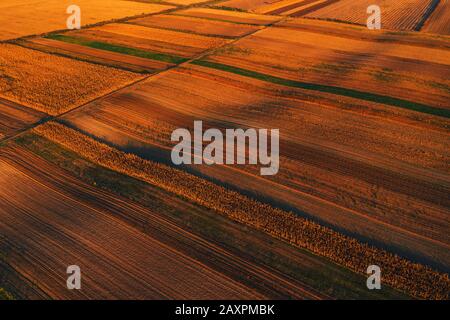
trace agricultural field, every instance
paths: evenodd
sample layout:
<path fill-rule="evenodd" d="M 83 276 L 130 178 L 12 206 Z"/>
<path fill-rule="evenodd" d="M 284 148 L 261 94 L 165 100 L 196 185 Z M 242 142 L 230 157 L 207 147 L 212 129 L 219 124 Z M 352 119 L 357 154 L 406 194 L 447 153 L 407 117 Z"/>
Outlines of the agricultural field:
<path fill-rule="evenodd" d="M 19 276 L 1 274 L 4 283 L 13 296 L 32 295 L 55 298 L 138 298 L 210 298 L 227 296 L 231 298 L 279 298 L 314 299 L 328 297 L 330 293 L 337 297 L 358 297 L 374 298 L 381 297 L 375 292 L 366 292 L 360 285 L 360 278 L 342 268 L 324 263 L 323 259 L 271 238 L 263 233 L 246 229 L 219 216 L 214 212 L 189 203 L 157 187 L 103 168 L 71 151 L 76 150 L 84 154 L 85 143 L 94 143 L 94 150 L 116 153 L 120 162 L 121 154 L 61 126 L 53 124 L 45 126 L 10 143 L 2 149 L 0 164 L 3 182 L 10 182 L 13 188 L 1 188 L 1 199 L 8 205 L 1 208 L 3 236 L 9 241 L 2 241 L 2 264 L 19 272 L 38 286 L 30 289 Z M 71 293 L 62 286 L 58 272 L 68 260 L 82 261 L 88 277 L 82 293 Z M 81 143 L 80 148 L 74 148 L 74 144 L 63 146 L 43 137 L 59 131 L 66 133 L 67 142 Z M 10 201 L 12 193 L 31 200 L 23 208 L 19 200 Z M 383 297 L 404 298 L 403 294 L 388 288 Z M 39 243 L 15 238 L 21 234 L 31 234 L 33 239 L 39 236 Z M 37 194 L 45 194 L 46 206 L 41 208 Z M 40 214 L 24 214 L 33 206 Z M 110 275 L 111 264 L 121 271 Z M 111 292 L 112 282 L 122 290 Z M 48 252 L 57 242 L 58 251 Z M 80 224 L 84 224 L 82 233 L 77 233 Z M 186 275 L 177 271 L 181 264 Z M 20 189 L 20 183 L 27 184 L 27 189 Z M 183 282 L 183 277 L 190 278 L 193 282 Z M 49 228 L 53 229 L 52 233 L 42 232 Z M 48 242 L 48 246 L 36 245 Z M 122 251 L 127 252 L 126 256 L 120 255 Z M 77 201 L 76 208 L 71 201 Z M 274 255 L 267 256 L 268 250 Z"/>
<path fill-rule="evenodd" d="M 450 153 L 450 46 L 446 31 L 447 1 L 378 1 L 383 11 L 382 30 L 372 31 L 365 28 L 367 2 L 343 0 L 239 0 L 217 1 L 183 0 L 114 1 L 114 9 L 100 13 L 107 2 L 83 3 L 86 17 L 80 30 L 64 30 L 58 17 L 47 18 L 67 4 L 54 1 L 36 1 L 38 22 L 14 28 L 4 22 L 0 30 L 0 56 L 0 264 L 0 299 L 297 299 L 449 299 L 450 289 Z M 261 175 L 262 164 L 240 164 L 174 163 L 175 130 L 193 131 L 199 120 L 205 129 L 279 129 L 279 167 L 274 175 Z M 24 1 L 0 3 L 0 24 L 5 17 L 21 23 L 33 5 Z M 83 290 L 67 290 L 65 268 L 77 264 L 83 271 Z M 375 264 L 382 269 L 382 290 L 367 290 L 367 266 Z M 198 158 L 208 141 L 195 142 L 186 156 Z M 258 145 L 243 151 L 244 159 L 248 160 Z"/>
<path fill-rule="evenodd" d="M 239 9 L 247 11 L 253 11 L 259 7 L 269 5 L 276 4 L 283 1 L 277 0 L 226 0 L 228 1 L 221 2 L 220 5 L 226 7 Z"/>
<path fill-rule="evenodd" d="M 441 0 L 434 11 L 426 21 L 423 27 L 420 31 L 430 33 L 440 34 L 450 36 L 450 1 L 446 0 Z"/>
<path fill-rule="evenodd" d="M 158 163 L 144 160 L 135 155 L 122 152 L 100 143 L 74 130 L 56 123 L 48 123 L 36 128 L 34 132 L 72 151 L 76 152 L 88 160 L 94 163 L 144 181 L 205 207 L 211 209 L 232 219 L 256 228 L 281 240 L 289 240 L 290 243 L 309 250 L 314 253 L 324 256 L 357 272 L 363 272 L 365 263 L 373 259 L 383 261 L 384 275 L 386 282 L 415 296 L 425 298 L 442 298 L 446 296 L 450 281 L 444 275 L 379 249 L 358 242 L 353 239 L 335 232 L 308 220 L 251 199 L 232 191 L 186 173 Z M 402 266 L 401 276 L 397 273 L 399 266 Z"/>
<path fill-rule="evenodd" d="M 51 115 L 55 115 L 65 112 L 91 100 L 98 96 L 103 95 L 139 79 L 139 74 L 113 69 L 56 56 L 10 44 L 0 44 L 0 56 L 2 75 L 0 79 L 0 97 L 24 105 L 28 107 Z"/>
<path fill-rule="evenodd" d="M 6 136 L 8 136 L 33 124 L 44 118 L 46 114 L 22 106 L 7 100 L 0 99 L 0 139 Z"/>
<path fill-rule="evenodd" d="M 301 16 L 316 11 L 338 1 L 338 0 L 264 0 L 253 1 L 249 0 L 230 0 L 220 4 L 224 6 L 253 12 L 262 14 L 285 15 L 296 17 Z"/>
<path fill-rule="evenodd" d="M 306 103 L 300 92 L 291 92 L 288 99 L 281 98 L 277 92 L 280 88 L 238 76 L 196 66 L 170 72 L 157 80 L 142 82 L 137 90 L 131 88 L 101 101 L 88 112 L 75 112 L 62 118 L 69 124 L 125 151 L 137 153 L 141 156 L 161 161 L 170 158 L 170 132 L 179 127 L 192 127 L 193 120 L 199 118 L 205 119 L 205 126 L 220 127 L 226 122 L 233 127 L 281 127 L 286 133 L 286 141 L 282 139 L 280 148 L 284 148 L 286 159 L 280 160 L 287 164 L 274 179 L 262 179 L 255 168 L 247 170 L 231 167 L 191 166 L 190 170 L 197 174 L 250 193 L 288 208 L 295 208 L 299 212 L 305 212 L 329 223 L 389 245 L 394 236 L 399 251 L 406 251 L 441 265 L 448 264 L 447 250 L 434 240 L 441 240 L 447 244 L 446 223 L 436 222 L 446 218 L 446 203 L 431 207 L 433 202 L 442 197 L 445 192 L 439 185 L 431 187 L 430 182 L 434 179 L 419 182 L 417 178 L 430 166 L 444 172 L 448 171 L 448 156 L 445 151 L 448 147 L 444 129 L 436 125 L 431 133 L 418 121 L 401 124 L 407 117 L 391 125 L 385 123 L 385 119 L 375 116 L 369 123 L 364 108 L 358 114 L 339 105 L 331 105 L 329 110 L 317 109 L 317 103 L 326 101 L 325 97 Z M 392 176 L 394 172 L 389 170 L 381 173 L 389 167 L 400 167 L 396 161 L 386 162 L 383 156 L 414 164 L 422 161 L 424 167 L 416 172 L 400 171 L 408 177 Z M 412 222 L 408 217 L 419 212 L 421 208 L 430 208 Z M 416 191 L 403 187 L 408 185 L 408 180 L 414 180 L 417 186 Z M 393 234 L 389 227 L 392 223 L 405 231 Z M 369 216 L 378 222 L 366 228 L 365 221 Z M 327 113 L 332 120 L 327 123 L 319 116 Z M 214 89 L 220 86 L 222 95 L 217 97 Z M 442 161 L 435 162 L 434 154 L 440 154 Z M 435 196 L 425 191 L 431 188 L 436 191 Z M 364 128 L 358 128 L 364 118 L 366 123 Z M 340 172 L 332 177 L 327 171 Z M 369 198 L 376 203 L 372 205 L 366 204 Z M 347 165 L 350 158 L 359 160 Z M 411 144 L 416 145 L 416 151 L 412 153 Z M 369 149 L 373 155 L 378 154 L 382 156 L 368 156 Z M 248 107 L 248 101 L 253 101 L 253 107 Z M 303 110 L 297 109 L 302 100 Z M 147 106 L 151 106 L 151 111 L 144 112 Z M 405 158 L 405 151 L 409 152 L 409 159 Z M 415 124 L 415 130 L 411 130 L 411 124 Z M 357 176 L 353 171 L 362 171 Z M 302 150 L 300 158 L 297 150 Z M 386 150 L 383 145 L 391 146 Z M 430 226 L 424 229 L 423 224 Z M 372 137 L 377 132 L 377 138 Z M 336 219 L 337 211 L 340 217 Z"/>
<path fill-rule="evenodd" d="M 196 18 L 184 16 L 170 15 L 156 15 L 130 20 L 127 22 L 147 27 L 161 28 L 209 36 L 215 36 L 232 38 L 241 37 L 260 29 L 261 27 L 253 25 L 239 24 L 223 21 L 219 21 Z"/>
<path fill-rule="evenodd" d="M 0 40 L 5 40 L 44 33 L 57 30 L 62 30 L 67 28 L 66 21 L 69 16 L 65 10 L 74 2 L 67 0 L 48 0 L 42 1 L 16 0 L 14 1 L 3 1 L 0 4 Z M 165 11 L 174 8 L 174 6 L 136 1 L 120 0 L 98 0 L 94 1 L 86 0 L 77 0 L 76 4 L 82 9 L 82 25 L 88 25 L 111 20 L 140 15 Z"/>
<path fill-rule="evenodd" d="M 190 8 L 177 11 L 172 13 L 174 15 L 178 15 L 192 17 L 202 18 L 219 21 L 232 22 L 242 24 L 267 25 L 273 24 L 282 18 L 276 16 L 270 15 L 263 15 L 251 13 L 235 11 L 221 10 L 214 9 L 208 8 Z"/>
<path fill-rule="evenodd" d="M 114 23 L 83 30 L 49 35 L 45 37 L 39 37 L 18 42 L 26 47 L 94 63 L 140 73 L 153 73 L 165 70 L 186 61 L 191 58 L 211 49 L 225 45 L 235 36 L 257 31 L 256 27 L 250 26 L 246 28 L 239 25 L 222 25 L 216 30 L 225 34 L 221 36 L 215 35 L 206 35 L 170 30 L 163 22 L 161 28 L 156 28 L 130 23 Z M 206 25 L 214 28 L 218 25 L 213 21 L 206 20 Z M 146 18 L 137 21 L 145 25 Z M 178 22 L 174 21 L 171 26 L 176 26 Z"/>
<path fill-rule="evenodd" d="M 424 41 L 420 44 L 406 43 L 394 43 L 380 39 L 364 39 L 366 31 L 354 32 L 350 34 L 341 33 L 337 35 L 320 33 L 304 29 L 302 25 L 297 27 L 295 20 L 291 23 L 285 23 L 280 27 L 269 28 L 247 37 L 222 50 L 218 50 L 198 64 L 209 66 L 236 73 L 248 71 L 257 78 L 266 75 L 278 78 L 292 80 L 292 87 L 295 81 L 302 82 L 297 86 L 310 86 L 313 90 L 335 92 L 341 87 L 366 92 L 365 100 L 383 100 L 382 95 L 400 99 L 406 103 L 387 102 L 401 107 L 408 107 L 407 99 L 412 101 L 410 108 L 415 109 L 422 108 L 424 112 L 448 114 L 448 95 L 450 84 L 446 76 L 449 72 L 450 56 L 449 49 L 423 45 Z M 358 96 L 363 94 L 342 90 L 341 95 L 348 96 Z M 379 99 L 370 95 L 379 95 Z M 315 84 L 321 85 L 314 89 Z M 277 82 L 273 78 L 270 82 Z"/>
<path fill-rule="evenodd" d="M 339 21 L 362 25 L 366 25 L 367 17 L 368 19 L 367 8 L 371 5 L 377 5 L 380 7 L 382 16 L 381 25 L 381 29 L 402 30 L 410 31 L 419 29 L 423 22 L 427 17 L 437 0 L 404 0 L 400 1 L 394 0 L 364 0 L 360 1 L 348 0 L 342 0 L 323 8 L 308 14 L 304 17 L 312 18 Z"/>
<path fill-rule="evenodd" d="M 138 214 L 150 216 L 151 212 L 117 201 L 110 195 L 94 190 L 46 162 L 21 149 L 4 149 L 0 161 L 1 173 L 1 195 L 2 199 L 1 220 L 2 237 L 8 237 L 8 242 L 2 242 L 2 253 L 12 267 L 33 280 L 49 296 L 59 299 L 77 297 L 69 295 L 74 291 L 65 290 L 61 284 L 65 281 L 49 281 L 58 274 L 55 270 L 62 270 L 72 261 L 78 261 L 86 271 L 83 292 L 80 297 L 103 298 L 212 298 L 224 295 L 230 298 L 262 298 L 257 293 L 206 267 L 199 264 L 193 259 L 165 245 L 158 240 L 139 231 L 117 218 L 113 213 L 125 212 L 133 210 Z M 27 252 L 27 260 L 16 253 Z M 52 176 L 45 179 L 46 171 L 51 170 Z M 113 286 L 121 289 L 114 293 L 109 289 Z M 118 270 L 114 275 L 105 270 Z M 170 228 L 170 223 L 160 227 Z M 97 199 L 93 203 L 86 199 Z M 128 268 L 129 274 L 122 272 Z M 190 281 L 180 281 L 184 278 Z M 147 269 L 150 264 L 153 268 Z M 98 206 L 104 206 L 103 210 Z"/>

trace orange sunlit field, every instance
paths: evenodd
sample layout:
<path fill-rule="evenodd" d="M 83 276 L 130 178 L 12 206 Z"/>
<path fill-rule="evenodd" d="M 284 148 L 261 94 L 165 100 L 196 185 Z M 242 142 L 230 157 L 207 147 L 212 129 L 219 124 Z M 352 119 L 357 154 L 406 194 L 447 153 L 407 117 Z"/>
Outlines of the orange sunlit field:
<path fill-rule="evenodd" d="M 55 1 L 7 0 L 0 2 L 0 299 L 174 299 L 178 300 L 347 299 L 450 299 L 450 8 L 448 0 L 359 1 L 355 0 L 231 0 L 219 1 L 173 0 Z M 187 155 L 189 162 L 177 163 L 174 159 L 178 131 L 195 133 Z M 259 131 L 259 144 L 251 145 L 252 135 L 219 141 L 218 133 Z M 66 8 L 75 3 L 80 9 L 80 29 L 70 27 Z M 368 28 L 369 5 L 380 6 L 381 28 Z M 82 291 L 69 286 L 69 266 L 75 266 L 81 271 Z M 196 142 L 197 122 L 216 137 Z M 381 271 L 381 288 L 370 288 L 373 265 Z M 264 159 L 261 140 L 270 143 Z M 267 157 L 277 170 L 268 172 Z M 240 142 L 250 145 L 240 153 Z M 251 162 L 255 149 L 258 161 Z M 262 131 L 271 133 L 263 140 Z"/>

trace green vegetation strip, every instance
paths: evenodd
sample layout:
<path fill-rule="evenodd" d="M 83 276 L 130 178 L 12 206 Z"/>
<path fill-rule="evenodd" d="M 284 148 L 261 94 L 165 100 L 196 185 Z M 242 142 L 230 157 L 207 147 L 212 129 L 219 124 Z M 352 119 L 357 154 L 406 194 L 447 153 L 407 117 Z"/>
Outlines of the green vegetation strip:
<path fill-rule="evenodd" d="M 450 118 L 450 110 L 437 108 L 423 104 L 397 98 L 340 87 L 309 83 L 286 79 L 241 68 L 223 64 L 204 60 L 197 60 L 190 63 L 205 67 L 212 68 L 260 80 L 290 87 L 298 88 L 329 93 L 374 102 L 411 110 L 447 118 Z"/>
<path fill-rule="evenodd" d="M 107 51 L 130 55 L 143 58 L 161 61 L 169 63 L 177 64 L 182 63 L 189 59 L 181 57 L 160 53 L 150 52 L 144 50 L 117 45 L 112 44 L 103 42 L 93 41 L 77 37 L 73 37 L 64 35 L 56 34 L 51 35 L 47 35 L 46 38 L 65 42 L 84 46 Z"/>

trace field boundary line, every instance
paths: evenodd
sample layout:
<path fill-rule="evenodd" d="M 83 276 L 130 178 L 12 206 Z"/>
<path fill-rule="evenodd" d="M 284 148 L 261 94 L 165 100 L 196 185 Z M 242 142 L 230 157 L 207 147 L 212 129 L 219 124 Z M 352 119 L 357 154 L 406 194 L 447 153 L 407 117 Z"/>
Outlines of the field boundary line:
<path fill-rule="evenodd" d="M 450 118 L 450 110 L 435 107 L 416 102 L 390 96 L 348 88 L 342 87 L 305 82 L 278 77 L 268 74 L 216 62 L 198 59 L 197 61 L 192 61 L 192 64 L 207 68 L 216 69 L 222 71 L 279 85 L 307 90 L 333 94 L 339 96 L 343 96 L 366 101 L 388 105 L 396 107 L 443 117 Z"/>
<path fill-rule="evenodd" d="M 9 136 L 6 136 L 0 139 L 0 146 L 5 143 L 14 139 L 26 133 L 36 127 L 47 122 L 57 120 L 73 112 L 78 111 L 86 107 L 87 108 L 92 104 L 101 99 L 105 99 L 123 90 L 129 89 L 133 86 L 152 78 L 167 73 L 176 68 L 191 64 L 191 62 L 202 59 L 218 50 L 226 48 L 232 45 L 236 42 L 242 39 L 273 26 L 277 23 L 287 20 L 289 17 L 286 16 L 262 26 L 258 29 L 234 39 L 216 47 L 211 48 L 200 53 L 190 58 L 186 58 L 184 62 L 180 63 L 144 76 L 122 87 L 112 91 L 104 95 L 95 98 L 74 108 L 55 116 L 50 115 L 31 125 Z M 190 7 L 196 7 L 193 5 L 189 6 L 185 6 L 174 9 L 171 11 L 184 10 Z M 41 34 L 41 37 L 52 34 L 57 34 L 58 30 L 53 32 Z M 6 42 L 15 45 L 14 41 L 25 38 L 19 38 Z M 161 14 L 161 11 L 160 13 L 150 14 L 147 16 Z M 41 50 L 29 48 L 31 50 L 41 51 Z M 3 100 L 11 102 L 8 98 Z M 68 59 L 77 60 L 73 58 L 67 57 Z M 37 37 L 36 36 L 32 36 L 27 38 Z M 113 22 L 103 23 L 106 24 Z M 217 2 L 216 0 L 211 2 Z M 46 53 L 52 55 L 51 53 Z"/>
<path fill-rule="evenodd" d="M 206 0 L 205 2 L 187 5 L 179 5 L 162 1 L 154 4 L 171 5 L 173 8 L 166 9 L 161 11 L 141 14 L 119 18 L 107 20 L 81 26 L 80 30 L 87 29 L 94 27 L 97 27 L 112 23 L 120 23 L 125 22 L 132 19 L 143 18 L 150 16 L 162 14 L 169 14 L 176 11 L 181 10 L 208 5 L 216 3 L 223 0 Z M 71 31 L 67 29 L 59 29 L 35 34 L 27 35 L 15 38 L 3 40 L 0 40 L 0 44 L 5 43 L 10 43 L 14 44 L 14 41 L 25 40 L 31 38 L 39 37 L 43 37 L 46 35 L 59 33 Z M 150 1 L 149 4 L 153 4 Z"/>

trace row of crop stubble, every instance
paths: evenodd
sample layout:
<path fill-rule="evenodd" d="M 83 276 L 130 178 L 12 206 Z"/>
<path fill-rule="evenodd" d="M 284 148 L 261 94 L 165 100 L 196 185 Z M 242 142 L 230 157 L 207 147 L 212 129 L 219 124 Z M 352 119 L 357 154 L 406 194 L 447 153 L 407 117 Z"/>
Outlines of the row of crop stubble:
<path fill-rule="evenodd" d="M 124 153 L 100 143 L 69 128 L 56 123 L 51 122 L 35 128 L 35 132 L 70 149 L 75 151 L 89 160 L 111 169 L 135 177 L 179 195 L 187 199 L 225 215 L 232 219 L 264 231 L 274 236 L 328 258 L 337 263 L 347 267 L 356 272 L 364 273 L 368 265 L 377 262 L 383 270 L 383 276 L 386 283 L 418 297 L 425 298 L 447 299 L 450 291 L 450 280 L 446 274 L 441 274 L 422 265 L 413 263 L 380 249 L 364 244 L 288 212 L 283 211 L 253 200 L 234 192 L 178 170 L 159 164 L 144 160 L 134 155 Z"/>
<path fill-rule="evenodd" d="M 177 128 L 192 128 L 194 120 L 202 119 L 206 128 L 282 128 L 280 139 L 281 160 L 280 173 L 270 178 L 261 178 L 253 166 L 189 166 L 184 169 L 265 202 L 271 203 L 315 220 L 382 246 L 411 259 L 446 269 L 450 260 L 448 252 L 448 202 L 445 196 L 448 192 L 449 179 L 445 175 L 448 165 L 446 152 L 449 142 L 444 128 L 446 120 L 423 114 L 323 95 L 307 95 L 302 89 L 288 90 L 284 87 L 218 70 L 189 64 L 170 71 L 155 79 L 149 79 L 132 88 L 126 89 L 89 106 L 87 111 L 79 110 L 61 118 L 65 123 L 126 152 L 132 152 L 147 159 L 173 165 L 170 161 L 171 132 Z M 221 87 L 219 96 L 216 87 Z"/>
<path fill-rule="evenodd" d="M 164 299 L 262 298 L 266 296 L 200 262 L 195 255 L 188 255 L 181 249 L 188 238 L 201 256 L 211 245 L 194 237 L 158 215 L 154 207 L 145 208 L 85 183 L 49 162 L 14 144 L 0 149 L 0 197 L 3 205 L 0 209 L 1 259 L 33 284 L 48 297 L 59 299 Z M 67 265 L 77 264 L 81 267 L 83 278 L 83 290 L 67 290 L 65 272 Z M 1 283 L 8 285 L 11 271 L 6 271 L 2 276 Z M 84 164 L 86 171 L 94 166 L 78 158 L 78 163 Z M 176 237 L 179 241 L 169 244 L 163 239 Z M 17 281 L 13 279 L 12 288 L 16 288 Z M 240 261 L 244 273 L 246 266 Z M 31 297 L 25 292 L 26 299 Z"/>

